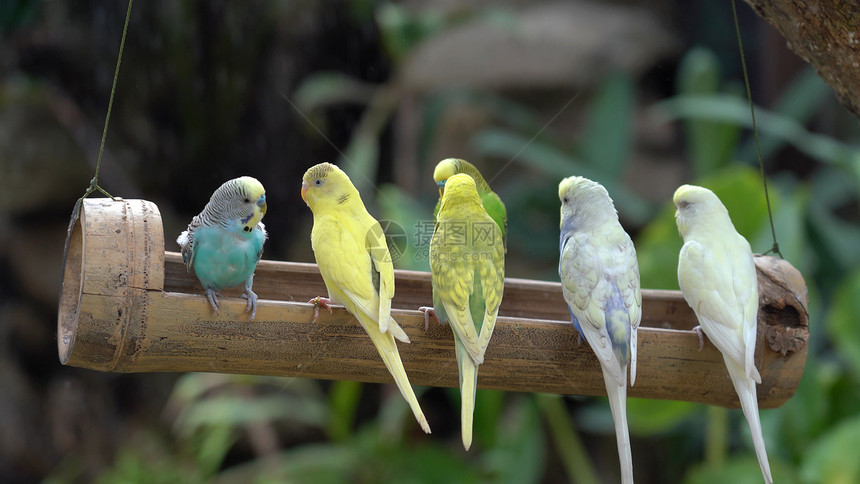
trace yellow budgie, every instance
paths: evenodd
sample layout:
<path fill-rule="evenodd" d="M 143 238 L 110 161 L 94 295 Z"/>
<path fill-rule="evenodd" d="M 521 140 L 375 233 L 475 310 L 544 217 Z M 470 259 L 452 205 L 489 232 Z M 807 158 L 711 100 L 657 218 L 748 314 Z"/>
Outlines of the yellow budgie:
<path fill-rule="evenodd" d="M 313 252 L 328 291 L 329 298 L 316 298 L 316 303 L 325 308 L 330 303 L 341 304 L 354 315 L 370 337 L 403 396 L 409 404 L 415 417 L 425 432 L 430 434 L 430 429 L 406 375 L 394 338 L 409 343 L 407 335 L 390 315 L 391 301 L 394 294 L 394 276 L 392 262 L 382 227 L 367 211 L 357 190 L 344 172 L 332 163 L 321 163 L 308 169 L 303 176 L 301 195 L 313 213 L 314 221 L 311 237 Z"/>
<path fill-rule="evenodd" d="M 429 252 L 432 275 L 433 308 L 421 308 L 427 317 L 433 311 L 441 322 L 451 324 L 455 342 L 455 353 L 459 368 L 461 397 L 461 433 L 464 446 L 468 451 L 472 442 L 472 430 L 478 367 L 484 360 L 484 355 L 493 332 L 504 289 L 504 241 L 501 229 L 482 206 L 475 180 L 466 174 L 456 174 L 448 178 L 441 199 Z"/>
<path fill-rule="evenodd" d="M 773 482 L 760 423 L 755 384 L 762 382 L 753 360 L 756 340 L 758 304 L 757 276 L 753 257 L 749 243 L 735 229 L 727 211 L 717 196 L 709 190 L 698 186 L 682 185 L 674 194 L 677 227 L 685 242 L 679 256 L 678 275 L 679 285 L 686 300 L 693 309 L 704 332 L 723 355 L 730 378 L 739 397 L 742 409 L 749 425 L 756 453 L 764 480 L 769 484 Z"/>

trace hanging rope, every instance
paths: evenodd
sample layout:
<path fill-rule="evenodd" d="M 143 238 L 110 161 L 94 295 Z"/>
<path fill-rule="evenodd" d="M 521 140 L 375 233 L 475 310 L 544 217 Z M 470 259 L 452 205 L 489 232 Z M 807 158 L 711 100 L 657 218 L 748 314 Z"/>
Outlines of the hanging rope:
<path fill-rule="evenodd" d="M 69 226 L 69 234 L 80 215 L 80 208 L 84 199 L 96 191 L 98 191 L 110 198 L 115 198 L 98 184 L 99 173 L 108 129 L 121 62 L 133 0 L 129 0 L 125 21 L 123 28 L 119 50 L 109 98 L 109 102 L 99 149 L 95 172 L 89 186 L 81 197 L 76 201 Z"/>
<path fill-rule="evenodd" d="M 752 128 L 763 185 L 771 231 L 773 239 L 773 246 L 764 254 L 775 253 L 782 258 L 777 241 L 768 190 L 768 186 L 763 163 L 756 123 L 754 105 L 752 100 L 750 84 L 744 55 L 741 35 L 736 7 L 735 0 L 731 0 L 732 10 L 737 37 L 744 80 L 751 113 Z"/>

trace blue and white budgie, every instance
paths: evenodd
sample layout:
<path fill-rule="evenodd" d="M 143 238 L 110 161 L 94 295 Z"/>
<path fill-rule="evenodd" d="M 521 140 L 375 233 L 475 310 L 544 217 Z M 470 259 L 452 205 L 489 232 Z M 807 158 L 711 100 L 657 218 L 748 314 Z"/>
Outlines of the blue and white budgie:
<path fill-rule="evenodd" d="M 601 365 L 615 428 L 623 483 L 633 483 L 632 456 L 627 425 L 626 408 L 627 367 L 629 362 L 631 386 L 635 381 L 637 341 L 637 330 L 641 320 L 641 297 L 638 264 L 633 243 L 620 224 L 614 204 L 603 186 L 586 178 L 573 176 L 562 180 L 559 185 L 559 197 L 561 201 L 560 248 L 559 272 L 564 297 L 569 307 L 573 324 L 590 345 Z"/>
<path fill-rule="evenodd" d="M 674 198 L 677 225 L 684 242 L 679 258 L 678 277 L 680 288 L 686 300 L 697 316 L 701 329 L 722 354 L 731 380 L 740 400 L 741 406 L 750 428 L 755 450 L 764 480 L 769 484 L 773 482 L 764 442 L 758 410 L 756 383 L 762 383 L 754 362 L 759 302 L 756 270 L 750 246 L 746 239 L 736 232 L 726 209 L 716 195 L 708 189 L 684 184 L 675 191 Z"/>
<path fill-rule="evenodd" d="M 255 316 L 257 296 L 252 290 L 254 272 L 261 255 L 267 235 L 264 225 L 261 221 L 267 210 L 265 189 L 257 179 L 248 176 L 244 176 L 224 182 L 213 194 L 201 213 L 194 217 L 186 230 L 181 233 L 177 239 L 188 272 L 193 269 L 205 290 L 206 296 L 214 311 L 218 313 L 220 290 L 242 284 L 251 322 Z"/>

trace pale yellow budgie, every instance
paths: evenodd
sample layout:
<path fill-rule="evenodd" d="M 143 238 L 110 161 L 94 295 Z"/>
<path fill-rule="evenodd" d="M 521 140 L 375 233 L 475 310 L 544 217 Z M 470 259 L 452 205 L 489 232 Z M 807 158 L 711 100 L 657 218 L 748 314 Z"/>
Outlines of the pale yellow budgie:
<path fill-rule="evenodd" d="M 559 271 L 564 297 L 569 307 L 573 324 L 585 338 L 600 362 L 615 427 L 623 484 L 633 483 L 633 468 L 626 413 L 627 366 L 629 362 L 631 386 L 635 381 L 637 345 L 637 332 L 641 319 L 641 297 L 638 264 L 633 243 L 620 224 L 613 202 L 603 186 L 588 179 L 574 176 L 562 180 L 559 186 L 559 197 L 561 201 L 561 223 Z"/>
<path fill-rule="evenodd" d="M 303 176 L 301 196 L 313 212 L 314 219 L 311 240 L 315 257 L 330 298 L 316 298 L 316 303 L 324 307 L 331 303 L 341 304 L 356 317 L 371 338 L 403 396 L 409 404 L 415 417 L 425 432 L 430 434 L 430 429 L 406 375 L 394 338 L 409 343 L 407 335 L 390 315 L 391 301 L 394 294 L 394 276 L 392 262 L 382 227 L 367 211 L 357 190 L 344 172 L 332 163 L 322 163 L 309 168 Z"/>
<path fill-rule="evenodd" d="M 674 194 L 677 227 L 685 243 L 680 253 L 678 269 L 679 285 L 686 300 L 693 309 L 704 332 L 723 355 L 730 378 L 739 397 L 743 412 L 748 422 L 757 456 L 765 482 L 769 484 L 773 482 L 760 423 L 755 385 L 762 381 L 753 361 L 756 341 L 758 304 L 757 276 L 753 257 L 749 243 L 735 229 L 727 211 L 717 196 L 709 190 L 698 186 L 682 185 Z"/>

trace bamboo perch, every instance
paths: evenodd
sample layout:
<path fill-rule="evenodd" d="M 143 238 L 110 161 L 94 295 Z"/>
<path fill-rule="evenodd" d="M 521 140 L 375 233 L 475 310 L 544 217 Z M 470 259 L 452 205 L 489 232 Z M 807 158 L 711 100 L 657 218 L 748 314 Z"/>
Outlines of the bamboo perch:
<path fill-rule="evenodd" d="M 250 323 L 238 291 L 226 291 L 219 316 L 212 311 L 194 275 L 187 273 L 178 253 L 164 251 L 163 229 L 156 205 L 140 200 L 85 199 L 81 217 L 68 236 L 58 323 L 58 353 L 63 364 L 115 372 L 194 371 L 275 375 L 382 383 L 393 381 L 361 326 L 345 310 L 321 311 L 319 320 L 312 325 L 313 306 L 305 301 L 327 293 L 315 264 L 260 261 L 253 286 L 260 297 L 256 319 Z M 579 343 L 557 283 L 507 278 L 500 315 L 479 376 L 479 387 L 504 390 L 604 396 L 605 388 L 599 365 L 586 342 Z M 737 408 L 738 404 L 721 356 L 709 341 L 700 352 L 697 337 L 690 329 L 697 324 L 694 315 L 678 291 L 643 290 L 643 322 L 639 330 L 638 369 L 635 387 L 629 388 L 629 396 L 690 401 Z M 758 389 L 759 406 L 765 408 L 779 407 L 794 394 L 803 372 L 809 335 L 806 287 L 800 274 L 784 260 L 757 256 L 760 293 L 759 335 L 755 361 L 763 380 Z M 392 313 L 413 342 L 398 345 L 405 368 L 413 385 L 457 387 L 458 377 L 450 327 L 433 324 L 425 333 L 423 314 L 416 309 L 431 302 L 430 273 L 396 270 L 396 293 Z"/>

